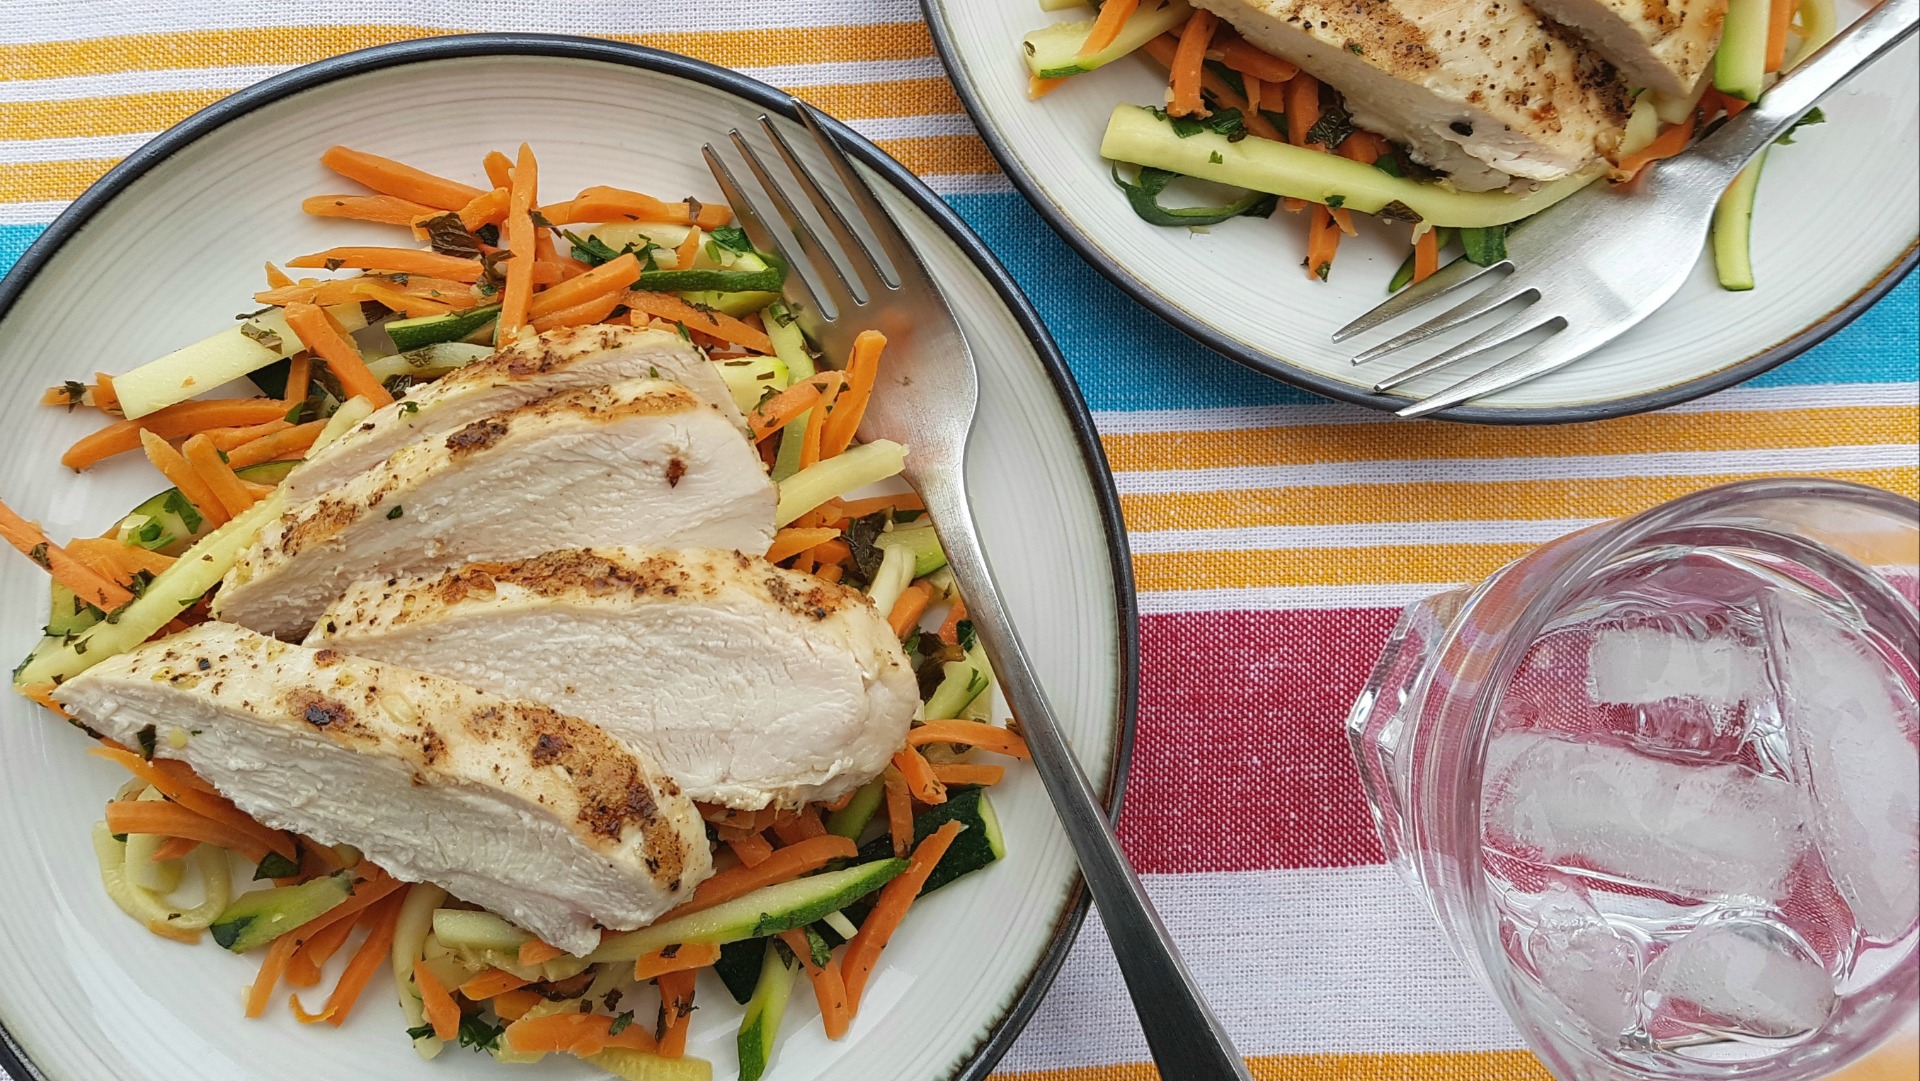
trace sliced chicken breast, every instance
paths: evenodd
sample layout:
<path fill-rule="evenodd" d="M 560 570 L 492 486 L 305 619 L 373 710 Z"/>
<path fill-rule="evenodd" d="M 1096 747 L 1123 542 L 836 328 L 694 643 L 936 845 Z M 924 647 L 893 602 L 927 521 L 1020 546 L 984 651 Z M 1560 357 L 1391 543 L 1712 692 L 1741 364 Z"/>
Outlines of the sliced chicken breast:
<path fill-rule="evenodd" d="M 1406 144 L 1417 160 L 1450 175 L 1456 185 L 1473 191 L 1503 186 L 1510 176 L 1542 181 L 1560 178 L 1616 151 L 1632 104 L 1627 86 L 1616 70 L 1570 33 L 1540 18 L 1523 0 L 1196 0 L 1261 48 L 1291 61 L 1343 93 L 1355 123 Z"/>
<path fill-rule="evenodd" d="M 56 697 L 83 725 L 131 747 L 148 731 L 155 755 L 183 760 L 237 805 L 269 826 L 298 832 L 326 844 L 353 844 L 370 860 L 402 880 L 432 882 L 578 955 L 598 944 L 596 924 L 624 930 L 647 924 L 686 899 L 713 870 L 704 825 L 690 800 L 645 755 L 622 746 L 597 727 L 540 705 L 497 698 L 439 677 L 276 641 L 230 624 L 208 623 L 103 662 L 58 688 Z"/>
<path fill-rule="evenodd" d="M 1726 0 L 1530 0 L 1539 12 L 1574 29 L 1591 43 L 1593 49 L 1622 71 L 1631 84 L 1677 98 L 1687 98 L 1706 76 L 1720 41 L 1726 13 Z"/>
<path fill-rule="evenodd" d="M 902 745 L 919 699 L 916 679 L 892 629 L 864 594 L 733 551 L 573 549 L 518 561 L 475 564 L 444 575 L 358 583 L 321 618 L 307 642 L 437 673 L 504 695 L 537 701 L 586 717 L 661 763 L 693 799 L 746 809 L 832 799 L 874 778 Z"/>
<path fill-rule="evenodd" d="M 665 330 L 599 325 L 554 330 L 499 350 L 495 354 L 410 391 L 405 398 L 379 410 L 292 471 L 285 480 L 290 499 L 301 501 L 314 497 L 387 459 L 393 452 L 414 441 L 447 434 L 474 421 L 557 393 L 638 378 L 657 378 L 680 383 L 744 430 L 744 419 L 715 366 L 702 351 L 677 334 Z"/>
<path fill-rule="evenodd" d="M 324 609 L 357 580 L 443 571 L 476 560 L 521 558 L 568 545 L 694 545 L 764 553 L 773 534 L 777 493 L 747 438 L 726 416 L 676 383 L 645 379 L 555 396 L 471 423 L 446 435 L 407 445 L 378 466 L 291 510 L 268 528 L 228 575 L 214 601 L 215 617 L 281 637 L 304 635 Z"/>

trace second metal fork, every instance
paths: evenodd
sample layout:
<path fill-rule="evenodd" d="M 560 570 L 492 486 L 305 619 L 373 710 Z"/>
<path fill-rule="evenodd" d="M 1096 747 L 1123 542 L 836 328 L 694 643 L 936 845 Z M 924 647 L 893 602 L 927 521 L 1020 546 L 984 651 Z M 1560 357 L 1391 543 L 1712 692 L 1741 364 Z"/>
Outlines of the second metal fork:
<path fill-rule="evenodd" d="M 838 180 L 838 187 L 891 267 L 891 275 L 777 126 L 764 116 L 760 123 L 791 179 L 783 183 L 737 130 L 730 141 L 768 197 L 764 205 L 750 197 L 713 146 L 703 148 L 707 163 L 750 240 L 787 258 L 761 207 L 769 203 L 813 268 L 809 274 L 791 259 L 785 293 L 803 328 L 830 358 L 845 358 L 861 330 L 878 329 L 889 339 L 880 377 L 858 431 L 863 440 L 890 439 L 910 448 L 904 475 L 923 500 L 968 608 L 968 614 L 1011 706 L 1105 925 L 1151 1051 L 1165 1081 L 1250 1081 L 1244 1063 L 1205 1004 L 1138 879 L 1127 863 L 1095 793 L 1063 735 L 1001 599 L 977 532 L 966 491 L 964 457 L 977 406 L 978 384 L 975 363 L 956 318 L 916 252 L 811 109 L 796 102 L 799 118 Z M 803 206 L 823 224 L 847 269 L 843 271 L 802 210 Z"/>

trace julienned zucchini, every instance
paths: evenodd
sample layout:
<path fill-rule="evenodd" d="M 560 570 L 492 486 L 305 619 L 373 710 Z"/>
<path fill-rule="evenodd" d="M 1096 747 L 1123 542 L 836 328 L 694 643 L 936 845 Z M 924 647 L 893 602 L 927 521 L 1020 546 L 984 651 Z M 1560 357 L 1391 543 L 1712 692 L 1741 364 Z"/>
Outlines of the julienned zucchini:
<path fill-rule="evenodd" d="M 709 1061 L 691 1056 L 668 1058 L 657 1054 L 622 1048 L 610 1048 L 583 1057 L 585 1061 L 624 1081 L 712 1081 L 713 1069 Z M 505 1056 L 495 1055 L 499 1060 L 506 1061 Z"/>
<path fill-rule="evenodd" d="M 816 375 L 816 367 L 797 319 L 782 301 L 767 307 L 763 321 L 776 355 L 787 368 L 790 382 L 804 381 Z M 809 411 L 790 422 L 783 431 L 770 476 L 775 483 L 780 483 L 799 471 L 805 435 L 811 416 Z"/>
<path fill-rule="evenodd" d="M 277 489 L 225 524 L 202 538 L 150 582 L 142 594 L 115 613 L 113 618 L 96 624 L 70 638 L 45 637 L 14 674 L 15 685 L 23 687 L 64 682 L 101 661 L 143 643 L 218 583 L 252 544 L 266 524 L 278 517 L 285 503 L 284 491 Z"/>
<path fill-rule="evenodd" d="M 1037 78 L 1062 78 L 1091 71 L 1126 56 L 1155 38 L 1183 24 L 1190 17 L 1192 8 L 1183 0 L 1148 0 L 1128 18 L 1114 42 L 1085 58 L 1080 55 L 1095 21 L 1091 19 L 1050 25 L 1028 33 L 1023 40 L 1023 50 L 1030 73 Z"/>
<path fill-rule="evenodd" d="M 883 781 L 877 778 L 855 791 L 851 800 L 846 806 L 829 814 L 826 824 L 829 833 L 857 841 L 877 813 L 884 800 L 885 790 Z"/>
<path fill-rule="evenodd" d="M 757 1081 L 764 1074 L 772 1056 L 773 1048 L 799 969 L 799 962 L 783 943 L 770 938 L 765 944 L 762 963 L 755 987 L 743 1016 L 737 1039 L 740 1081 Z"/>
<path fill-rule="evenodd" d="M 1723 288 L 1733 291 L 1753 290 L 1755 281 L 1751 259 L 1751 223 L 1758 184 L 1768 152 L 1764 150 L 1751 161 L 1722 196 L 1716 207 L 1711 226 L 1711 242 L 1717 278 Z"/>
<path fill-rule="evenodd" d="M 997 815 L 983 787 L 952 788 L 946 802 L 929 807 L 914 819 L 914 840 L 916 845 L 934 830 L 949 821 L 959 821 L 967 827 L 953 841 L 947 852 L 929 875 L 920 892 L 922 896 L 1006 856 L 1005 842 Z M 892 852 L 892 838 L 882 835 L 860 850 L 860 859 L 882 858 Z M 857 922 L 862 917 L 857 906 L 851 917 Z"/>
<path fill-rule="evenodd" d="M 122 518 L 114 533 L 121 541 L 171 556 L 177 556 L 192 543 L 211 531 L 204 520 L 175 488 L 170 488 L 144 501 Z M 262 484 L 276 485 L 300 463 L 296 461 L 276 461 L 241 468 L 235 471 L 242 479 Z"/>
<path fill-rule="evenodd" d="M 744 1005 L 750 1000 L 756 987 L 764 955 L 762 939 L 746 939 L 723 945 L 718 959 L 712 968 L 737 1002 Z"/>
<path fill-rule="evenodd" d="M 741 253 L 730 268 L 699 268 L 642 271 L 637 286 L 643 290 L 658 292 L 716 291 L 733 293 L 744 292 L 778 293 L 784 281 L 788 269 L 778 258 L 769 254 Z"/>
<path fill-rule="evenodd" d="M 1722 39 L 1715 56 L 1713 79 L 1715 87 L 1723 93 L 1751 102 L 1758 101 L 1764 89 L 1767 45 L 1771 8 L 1770 0 L 1729 0 L 1723 26 Z"/>
<path fill-rule="evenodd" d="M 461 341 L 480 332 L 498 319 L 500 305 L 480 306 L 464 311 L 392 321 L 385 324 L 384 328 L 396 349 L 403 353 L 440 343 Z"/>
<path fill-rule="evenodd" d="M 243 953 L 263 945 L 325 913 L 345 901 L 351 894 L 351 876 L 345 871 L 304 883 L 244 893 L 232 901 L 209 926 L 213 937 L 221 946 L 235 953 Z"/>
<path fill-rule="evenodd" d="M 769 886 L 712 908 L 607 939 L 588 958 L 589 962 L 630 961 L 669 945 L 695 943 L 724 943 L 765 936 L 809 924 L 856 901 L 891 881 L 907 868 L 907 860 L 883 859 L 835 871 Z"/>
<path fill-rule="evenodd" d="M 913 555 L 915 562 L 910 576 L 917 578 L 930 574 L 947 564 L 947 559 L 936 534 L 930 524 L 898 528 L 882 533 L 875 541 L 876 546 L 883 548 L 896 547 L 904 548 Z"/>
<path fill-rule="evenodd" d="M 1101 155 L 1111 160 L 1164 169 L 1204 180 L 1323 204 L 1333 200 L 1353 211 L 1423 220 L 1435 226 L 1482 227 L 1507 224 L 1544 210 L 1598 179 L 1605 170 L 1597 166 L 1524 192 L 1461 192 L 1433 183 L 1393 176 L 1377 168 L 1334 155 L 1262 139 L 1230 140 L 1208 130 L 1181 137 L 1169 123 L 1143 107 L 1121 104 L 1113 110 L 1102 142 Z"/>
<path fill-rule="evenodd" d="M 925 716 L 930 719 L 942 719 L 962 716 L 964 711 L 987 690 L 991 683 L 991 672 L 989 664 L 980 646 L 976 643 L 968 649 L 963 660 L 947 662 L 943 667 L 943 680 L 925 702 Z"/>
<path fill-rule="evenodd" d="M 282 309 L 272 308 L 241 321 L 237 326 L 187 346 L 114 377 L 114 390 L 126 418 L 137 418 L 164 407 L 184 401 L 292 355 L 304 346 L 286 323 Z M 359 302 L 327 307 L 329 314 L 349 333 L 367 325 Z"/>
<path fill-rule="evenodd" d="M 777 355 L 767 356 L 752 356 L 714 361 L 715 367 L 726 384 L 737 407 L 744 413 L 756 407 L 769 391 L 785 390 L 790 384 L 791 377 L 788 364 Z"/>
<path fill-rule="evenodd" d="M 404 376 L 419 381 L 435 379 L 492 354 L 494 350 L 488 345 L 459 341 L 432 344 L 390 356 L 367 360 L 367 367 L 374 377 L 384 383 L 393 378 Z"/>

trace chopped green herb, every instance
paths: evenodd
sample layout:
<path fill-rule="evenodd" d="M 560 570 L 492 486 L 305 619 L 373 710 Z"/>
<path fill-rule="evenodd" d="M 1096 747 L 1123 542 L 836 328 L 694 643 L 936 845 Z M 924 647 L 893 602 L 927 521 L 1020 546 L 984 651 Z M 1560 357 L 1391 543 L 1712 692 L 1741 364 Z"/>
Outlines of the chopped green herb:
<path fill-rule="evenodd" d="M 499 226 L 495 224 L 486 224 L 474 231 L 474 235 L 481 241 L 489 246 L 498 246 L 500 239 Z"/>
<path fill-rule="evenodd" d="M 1329 196 L 1325 201 L 1325 205 L 1330 209 L 1338 209 L 1344 206 L 1345 199 L 1344 195 L 1336 194 Z"/>
<path fill-rule="evenodd" d="M 964 650 L 971 650 L 977 643 L 977 636 L 972 620 L 961 620 L 956 625 L 956 632 L 957 644 Z"/>
<path fill-rule="evenodd" d="M 83 403 L 88 388 L 86 384 L 72 380 L 65 380 L 63 384 L 68 411 L 71 412 Z"/>
<path fill-rule="evenodd" d="M 399 406 L 399 412 L 406 416 L 419 413 L 419 406 L 418 402 L 412 401 L 402 401 Z"/>
<path fill-rule="evenodd" d="M 626 1011 L 615 1016 L 608 1029 L 608 1036 L 618 1035 L 633 1023 L 635 1016 L 634 1011 Z"/>
<path fill-rule="evenodd" d="M 197 534 L 204 524 L 204 518 L 192 504 L 178 489 L 172 489 L 163 501 L 163 509 L 179 518 L 189 532 Z"/>
<path fill-rule="evenodd" d="M 426 232 L 428 241 L 433 251 L 440 254 L 461 258 L 478 258 L 483 254 L 479 239 L 468 230 L 457 213 L 448 212 L 425 219 L 417 224 Z"/>
<path fill-rule="evenodd" d="M 299 873 L 299 863 L 277 852 L 269 852 L 259 863 L 253 876 L 254 881 L 291 877 Z"/>
<path fill-rule="evenodd" d="M 28 557 L 34 562 L 46 569 L 51 569 L 49 543 L 41 542 L 32 546 L 27 553 Z"/>
<path fill-rule="evenodd" d="M 1248 134 L 1242 113 L 1237 108 L 1220 108 L 1205 118 L 1172 115 L 1163 109 L 1152 109 L 1156 116 L 1167 121 L 1178 137 L 1185 138 L 1208 131 L 1224 136 L 1232 143 L 1246 138 Z"/>
<path fill-rule="evenodd" d="M 284 342 L 279 334 L 261 327 L 251 322 L 245 322 L 240 325 L 239 329 L 242 335 L 267 349 L 277 352 L 283 350 Z"/>
<path fill-rule="evenodd" d="M 397 505 L 388 511 L 386 516 L 388 520 L 400 519 L 404 513 L 404 506 Z"/>
<path fill-rule="evenodd" d="M 1305 138 L 1308 143 L 1317 143 L 1331 150 L 1336 149 L 1352 134 L 1354 127 L 1350 119 L 1343 109 L 1333 107 L 1325 110 L 1319 119 L 1309 129 Z"/>
<path fill-rule="evenodd" d="M 1797 121 L 1787 132 L 1782 134 L 1775 142 L 1779 145 L 1790 145 L 1795 142 L 1794 136 L 1804 127 L 1826 123 L 1826 119 L 1822 110 L 1817 107 L 1811 110 Z"/>
<path fill-rule="evenodd" d="M 154 725 L 149 724 L 136 731 L 136 741 L 143 759 L 151 761 L 154 756 L 157 744 L 157 730 Z"/>
<path fill-rule="evenodd" d="M 436 1035 L 432 1024 L 428 1023 L 406 1029 L 406 1034 L 413 1040 L 425 1039 Z"/>
<path fill-rule="evenodd" d="M 1224 157 L 1217 151 L 1209 151 L 1209 162 L 1216 165 L 1224 163 Z"/>
<path fill-rule="evenodd" d="M 1166 226 L 1203 226 L 1216 224 L 1238 216 L 1268 217 L 1277 205 L 1277 197 L 1253 191 L 1226 206 L 1166 207 L 1159 202 L 1160 193 L 1180 174 L 1144 166 L 1139 169 L 1136 181 L 1132 183 L 1123 180 L 1115 167 L 1111 172 L 1114 182 L 1125 192 L 1129 205 L 1139 218 L 1152 224 Z"/>
<path fill-rule="evenodd" d="M 721 248 L 740 253 L 752 253 L 755 249 L 743 230 L 736 226 L 721 226 L 708 234 L 710 240 Z"/>
<path fill-rule="evenodd" d="M 478 1015 L 471 1014 L 461 1017 L 458 1033 L 458 1042 L 460 1046 L 483 1052 L 494 1052 L 499 1050 L 499 1043 L 504 1031 L 503 1026 L 486 1022 Z"/>

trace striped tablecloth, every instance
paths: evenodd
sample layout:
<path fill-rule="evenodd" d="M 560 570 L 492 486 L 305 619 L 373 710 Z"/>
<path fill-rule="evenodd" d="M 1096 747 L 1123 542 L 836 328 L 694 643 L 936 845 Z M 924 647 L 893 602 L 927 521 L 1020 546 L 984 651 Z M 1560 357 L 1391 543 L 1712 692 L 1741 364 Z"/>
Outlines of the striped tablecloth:
<path fill-rule="evenodd" d="M 997 171 L 945 79 L 913 0 L 768 0 L 752 5 L 676 0 L 146 0 L 0 0 L 0 271 L 81 190 L 146 138 L 228 92 L 297 64 L 376 43 L 459 30 L 543 30 L 601 35 L 665 48 L 745 70 L 846 119 L 946 195 L 1028 287 L 1067 354 L 1104 436 L 1131 530 L 1143 610 L 1143 703 L 1122 836 L 1186 954 L 1259 1077 L 1305 1081 L 1516 1081 L 1547 1076 L 1488 997 L 1473 986 L 1382 860 L 1340 736 L 1344 716 L 1401 604 L 1447 583 L 1476 579 L 1546 538 L 1727 479 L 1784 472 L 1846 477 L 1913 495 L 1917 486 L 1916 289 L 1910 278 L 1873 312 L 1812 353 L 1733 391 L 1658 414 L 1584 426 L 1525 430 L 1398 422 L 1266 382 L 1205 351 L 1127 301 L 1051 234 Z M 1003 1071 L 1033 1081 L 1129 1081 L 1154 1075 L 1096 920 Z"/>

